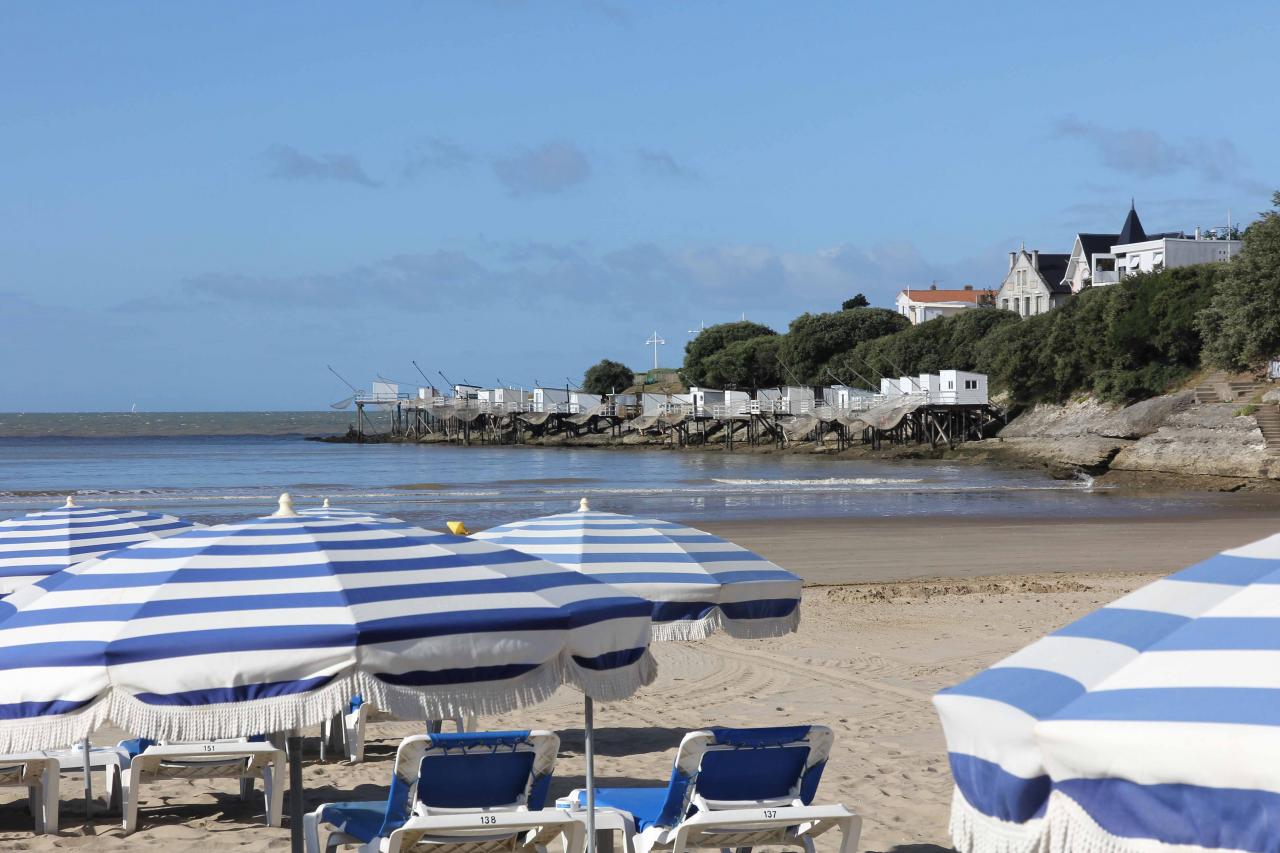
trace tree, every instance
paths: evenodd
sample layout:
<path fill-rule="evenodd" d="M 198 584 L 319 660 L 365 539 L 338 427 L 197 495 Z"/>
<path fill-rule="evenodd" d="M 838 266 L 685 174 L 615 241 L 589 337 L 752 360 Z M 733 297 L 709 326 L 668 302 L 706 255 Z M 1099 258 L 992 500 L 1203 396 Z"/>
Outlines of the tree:
<path fill-rule="evenodd" d="M 780 355 L 786 366 L 785 377 L 788 382 L 823 383 L 827 380 L 826 369 L 834 357 L 852 350 L 861 342 L 897 332 L 910 327 L 909 321 L 899 313 L 879 308 L 856 308 L 833 313 L 805 314 L 793 320 L 782 344 Z"/>
<path fill-rule="evenodd" d="M 858 381 L 874 385 L 879 378 L 934 373 L 944 369 L 975 370 L 978 360 L 977 348 L 985 337 L 1000 327 L 1021 322 L 1014 312 L 993 309 L 965 310 L 954 316 L 940 318 L 912 326 L 900 332 L 862 342 L 852 351 L 837 357 L 831 362 L 832 372 L 842 381 Z"/>
<path fill-rule="evenodd" d="M 783 383 L 782 371 L 779 361 L 779 349 L 784 338 L 775 334 L 756 337 L 730 344 L 704 361 L 705 381 L 708 387 L 719 388 L 752 389 L 777 386 Z"/>
<path fill-rule="evenodd" d="M 682 371 L 684 381 L 691 386 L 711 386 L 704 364 L 706 360 L 734 342 L 743 341 L 758 337 L 777 335 L 774 330 L 761 324 L 748 321 L 740 321 L 710 326 L 703 330 L 693 339 L 686 344 L 684 364 Z"/>
<path fill-rule="evenodd" d="M 850 310 L 863 307 L 869 307 L 870 304 L 868 300 L 862 293 L 858 293 L 853 298 L 846 300 L 842 303 L 842 310 Z"/>
<path fill-rule="evenodd" d="M 634 372 L 624 364 L 604 358 L 586 371 L 583 382 L 583 390 L 588 393 L 603 396 L 611 393 L 620 392 L 634 384 Z"/>
<path fill-rule="evenodd" d="M 1273 195 L 1274 210 L 1263 213 L 1261 219 L 1251 224 L 1244 232 L 1242 250 L 1231 262 L 1210 303 L 1199 315 L 1198 326 L 1204 340 L 1204 358 L 1212 365 L 1231 370 L 1244 370 L 1280 353 L 1280 191 Z"/>

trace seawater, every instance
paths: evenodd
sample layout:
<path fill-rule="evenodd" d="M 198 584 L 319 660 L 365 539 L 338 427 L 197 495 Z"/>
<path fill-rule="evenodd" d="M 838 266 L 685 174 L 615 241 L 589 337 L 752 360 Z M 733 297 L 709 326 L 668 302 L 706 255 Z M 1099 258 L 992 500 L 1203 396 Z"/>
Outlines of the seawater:
<path fill-rule="evenodd" d="M 572 510 L 583 496 L 597 509 L 685 520 L 933 516 L 980 517 L 1062 517 L 1133 516 L 1151 512 L 1191 514 L 1227 504 L 1247 507 L 1250 496 L 1181 494 L 1139 496 L 1095 488 L 1087 478 L 1065 482 L 1037 473 L 933 462 L 842 460 L 802 455 L 625 449 L 333 444 L 304 441 L 303 435 L 345 432 L 351 413 L 219 413 L 0 415 L 0 517 L 56 505 L 69 493 L 81 504 L 152 509 L 210 524 L 270 513 L 281 490 L 291 492 L 298 507 L 318 505 L 327 496 L 332 504 L 391 514 L 431 528 L 457 518 L 475 529 L 525 517 Z"/>

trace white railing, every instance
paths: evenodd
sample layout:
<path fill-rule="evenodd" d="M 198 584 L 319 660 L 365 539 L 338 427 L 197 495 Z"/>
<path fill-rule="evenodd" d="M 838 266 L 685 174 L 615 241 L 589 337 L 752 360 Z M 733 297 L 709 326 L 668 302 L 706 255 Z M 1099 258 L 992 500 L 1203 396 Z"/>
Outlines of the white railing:
<path fill-rule="evenodd" d="M 355 397 L 355 402 L 366 404 L 381 404 L 394 403 L 411 399 L 410 393 L 369 393 L 359 392 Z"/>

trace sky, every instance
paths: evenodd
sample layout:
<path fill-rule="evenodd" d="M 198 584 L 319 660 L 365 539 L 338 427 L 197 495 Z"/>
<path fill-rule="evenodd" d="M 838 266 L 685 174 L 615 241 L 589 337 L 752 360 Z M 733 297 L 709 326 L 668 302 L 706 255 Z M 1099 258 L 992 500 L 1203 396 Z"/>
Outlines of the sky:
<path fill-rule="evenodd" d="M 797 314 L 831 310 L 857 292 L 886 307 L 902 287 L 998 286 L 1013 248 L 1069 253 L 1077 231 L 1117 231 L 1133 197 L 1148 231 L 1185 230 L 1254 218 L 1280 186 L 1280 110 L 1275 109 L 1280 8 L 1269 2 L 1159 4 L 1074 3 L 1069 12 L 1044 4 L 497 1 L 453 2 L 53 3 L 0 4 L 0 411 L 321 409 L 351 394 L 326 364 L 363 389 L 377 376 L 418 385 L 414 360 L 435 381 L 563 385 L 601 358 L 652 366 L 651 333 L 661 334 L 660 363 L 677 366 L 693 329 L 746 316 L 782 331 Z"/>

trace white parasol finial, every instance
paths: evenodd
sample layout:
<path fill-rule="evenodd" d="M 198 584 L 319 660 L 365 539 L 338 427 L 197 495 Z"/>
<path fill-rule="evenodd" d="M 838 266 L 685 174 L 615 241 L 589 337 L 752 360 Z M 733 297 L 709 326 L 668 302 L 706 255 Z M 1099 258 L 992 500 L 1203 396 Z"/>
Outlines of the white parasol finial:
<path fill-rule="evenodd" d="M 276 512 L 272 514 L 272 517 L 297 517 L 297 514 L 294 509 L 292 499 L 288 492 L 281 494 L 278 503 L 278 508 Z"/>
<path fill-rule="evenodd" d="M 330 509 L 330 502 L 327 497 L 323 499 L 322 508 L 325 509 Z"/>
<path fill-rule="evenodd" d="M 76 508 L 78 505 L 74 503 L 72 496 L 68 495 L 64 504 L 62 508 Z"/>
<path fill-rule="evenodd" d="M 584 497 L 580 499 L 579 512 L 588 512 L 590 509 L 589 504 L 587 498 Z"/>

